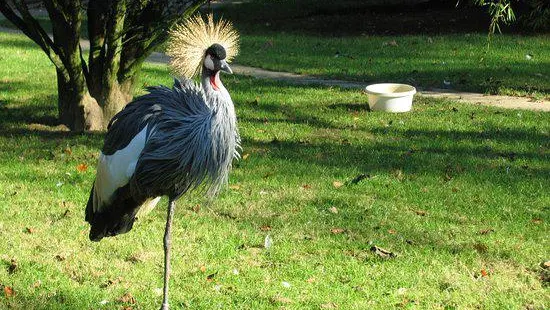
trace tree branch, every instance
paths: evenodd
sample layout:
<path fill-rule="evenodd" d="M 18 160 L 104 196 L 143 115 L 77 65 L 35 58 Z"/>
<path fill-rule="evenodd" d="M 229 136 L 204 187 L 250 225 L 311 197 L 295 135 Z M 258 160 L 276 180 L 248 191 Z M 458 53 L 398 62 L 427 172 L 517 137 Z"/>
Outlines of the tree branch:
<path fill-rule="evenodd" d="M 126 0 L 113 0 L 109 9 L 109 16 L 107 19 L 105 42 L 102 49 L 105 50 L 103 76 L 103 82 L 107 85 L 111 85 L 117 81 L 112 79 L 114 78 L 119 69 L 120 65 L 120 60 L 122 49 L 122 41 L 126 7 Z"/>
<path fill-rule="evenodd" d="M 125 37 L 123 54 L 121 60 L 121 67 L 118 76 L 119 81 L 124 81 L 133 77 L 146 59 L 155 49 L 167 40 L 167 31 L 173 27 L 178 22 L 187 18 L 191 15 L 202 5 L 209 0 L 198 0 L 176 1 L 164 0 L 166 1 L 153 1 L 146 4 L 146 7 L 140 8 L 132 8 L 126 24 L 127 28 Z M 156 14 L 161 14 L 161 18 L 150 18 Z"/>
<path fill-rule="evenodd" d="M 17 15 L 16 11 L 8 5 L 6 1 L 0 1 L 0 12 L 27 36 L 38 45 L 46 54 L 50 60 L 56 67 L 58 69 L 64 72 L 66 71 L 62 62 L 60 52 L 58 48 L 38 22 L 30 13 L 26 4 L 22 1 L 14 1 L 13 2 L 17 10 L 21 16 Z"/>

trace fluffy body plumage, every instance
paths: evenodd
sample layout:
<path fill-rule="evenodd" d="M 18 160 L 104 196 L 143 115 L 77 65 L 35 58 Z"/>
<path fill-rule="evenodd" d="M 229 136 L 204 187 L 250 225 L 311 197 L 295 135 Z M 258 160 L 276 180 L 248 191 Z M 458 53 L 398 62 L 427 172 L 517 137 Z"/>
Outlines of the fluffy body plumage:
<path fill-rule="evenodd" d="M 182 84 L 177 79 L 172 89 L 162 86 L 148 88 L 149 94 L 139 97 L 127 106 L 111 120 L 98 165 L 98 171 L 86 210 L 86 220 L 91 223 L 90 239 L 97 241 L 104 237 L 126 232 L 131 229 L 138 211 L 144 204 L 149 208 L 158 201 L 157 197 L 165 195 L 174 200 L 189 190 L 198 187 L 202 184 L 209 195 L 214 195 L 227 180 L 233 158 L 238 157 L 239 138 L 234 107 L 228 93 L 220 82 L 221 89 L 215 90 L 210 83 L 210 76 L 203 76 L 203 88 L 186 79 Z"/>

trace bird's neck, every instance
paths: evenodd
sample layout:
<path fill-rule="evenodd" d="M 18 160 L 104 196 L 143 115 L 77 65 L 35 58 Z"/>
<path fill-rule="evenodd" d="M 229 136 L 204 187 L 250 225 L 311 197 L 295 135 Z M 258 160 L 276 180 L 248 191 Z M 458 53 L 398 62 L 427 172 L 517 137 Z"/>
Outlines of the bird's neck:
<path fill-rule="evenodd" d="M 221 81 L 220 76 L 220 72 L 210 70 L 205 67 L 203 69 L 201 83 L 206 95 L 207 100 L 212 104 L 219 103 L 232 103 L 230 96 L 227 90 Z"/>
<path fill-rule="evenodd" d="M 221 141 L 226 141 L 237 132 L 236 123 L 236 115 L 234 106 L 231 97 L 219 78 L 219 71 L 215 72 L 203 67 L 202 80 L 202 85 L 207 103 L 212 111 L 212 122 L 216 124 L 222 124 L 219 126 L 212 126 L 213 131 L 211 136 L 227 136 L 219 139 Z"/>

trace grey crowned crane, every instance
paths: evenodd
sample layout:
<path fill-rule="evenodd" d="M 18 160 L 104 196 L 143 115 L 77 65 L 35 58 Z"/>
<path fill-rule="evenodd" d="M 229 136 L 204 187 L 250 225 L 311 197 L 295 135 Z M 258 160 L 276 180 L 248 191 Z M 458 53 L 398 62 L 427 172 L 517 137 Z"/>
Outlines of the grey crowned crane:
<path fill-rule="evenodd" d="M 219 77 L 220 71 L 233 73 L 227 63 L 238 53 L 238 35 L 229 22 L 225 21 L 214 22 L 210 14 L 205 22 L 200 16 L 194 17 L 170 32 L 171 37 L 168 50 L 173 70 L 187 78 L 182 81 L 175 80 L 173 89 L 162 86 L 148 88 L 149 93 L 137 98 L 129 104 L 110 121 L 102 150 L 98 161 L 96 177 L 90 195 L 86 209 L 85 219 L 91 226 L 89 237 L 92 241 L 99 241 L 103 238 L 128 232 L 132 227 L 138 213 L 142 214 L 155 207 L 161 196 L 167 196 L 169 200 L 164 239 L 164 284 L 162 310 L 168 310 L 168 287 L 170 271 L 170 238 L 175 202 L 179 197 L 190 190 L 200 187 L 210 196 L 214 196 L 227 181 L 233 159 L 239 156 L 238 151 L 240 139 L 238 133 L 234 106 L 230 96 Z M 201 84 L 197 85 L 190 78 L 201 74 Z"/>

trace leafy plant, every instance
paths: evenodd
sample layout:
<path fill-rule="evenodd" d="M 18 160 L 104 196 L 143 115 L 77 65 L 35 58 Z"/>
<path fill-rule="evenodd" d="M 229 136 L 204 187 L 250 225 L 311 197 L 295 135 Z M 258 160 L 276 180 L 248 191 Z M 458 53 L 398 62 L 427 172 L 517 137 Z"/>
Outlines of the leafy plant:
<path fill-rule="evenodd" d="M 507 25 L 510 24 L 516 20 L 515 14 L 511 4 L 513 0 L 474 0 L 475 5 L 484 6 L 488 7 L 488 11 L 491 17 L 491 20 L 488 33 L 487 47 L 489 49 L 492 37 L 497 30 L 501 34 L 500 24 L 502 23 Z"/>

